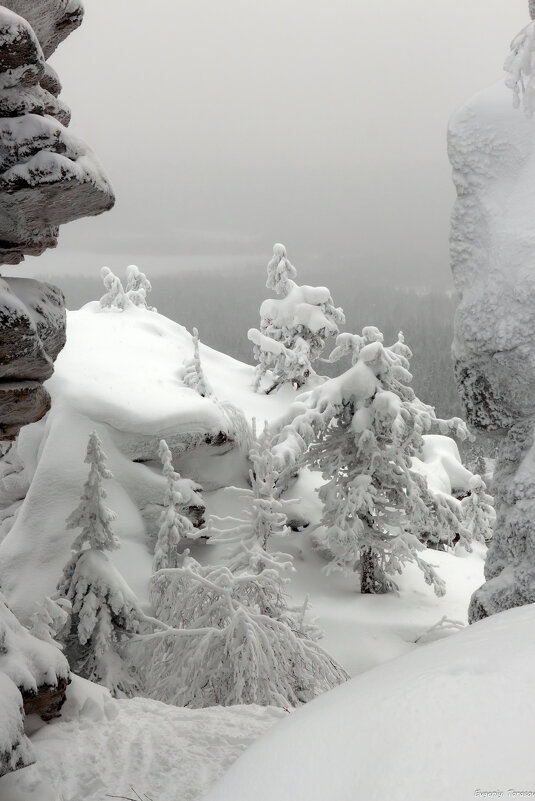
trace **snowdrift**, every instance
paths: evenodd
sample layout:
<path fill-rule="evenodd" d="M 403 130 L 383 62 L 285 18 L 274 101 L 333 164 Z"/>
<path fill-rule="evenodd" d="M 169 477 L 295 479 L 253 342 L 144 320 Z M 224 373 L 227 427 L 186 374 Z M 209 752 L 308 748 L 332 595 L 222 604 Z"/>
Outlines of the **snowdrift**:
<path fill-rule="evenodd" d="M 533 790 L 534 778 L 531 729 L 535 710 L 532 675 L 535 650 L 532 634 L 535 623 L 535 604 L 499 614 L 442 641 L 431 644 L 358 677 L 302 707 L 256 742 L 207 796 L 206 801 L 324 801 L 431 801 L 468 801 L 476 796 L 476 790 Z"/>

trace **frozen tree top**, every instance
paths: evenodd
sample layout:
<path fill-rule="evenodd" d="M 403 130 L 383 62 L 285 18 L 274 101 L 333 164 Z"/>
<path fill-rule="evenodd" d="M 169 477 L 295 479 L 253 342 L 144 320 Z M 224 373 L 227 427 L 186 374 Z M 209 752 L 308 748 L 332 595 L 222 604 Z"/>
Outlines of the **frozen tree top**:
<path fill-rule="evenodd" d="M 59 678 L 66 678 L 69 673 L 69 667 L 67 661 L 57 646 L 34 638 L 27 629 L 21 625 L 17 619 L 5 604 L 3 597 L 0 595 L 0 673 L 8 676 L 18 688 L 30 691 L 36 691 L 38 687 L 44 685 L 55 686 Z"/>

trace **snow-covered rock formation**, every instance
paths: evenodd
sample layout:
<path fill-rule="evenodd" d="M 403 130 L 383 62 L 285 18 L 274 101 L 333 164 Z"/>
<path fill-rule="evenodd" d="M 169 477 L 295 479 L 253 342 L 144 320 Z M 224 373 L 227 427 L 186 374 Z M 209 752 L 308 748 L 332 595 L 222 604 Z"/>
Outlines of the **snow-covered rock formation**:
<path fill-rule="evenodd" d="M 452 214 L 451 253 L 453 276 L 460 298 L 455 324 L 454 354 L 457 383 L 470 425 L 496 436 L 500 445 L 494 484 L 497 513 L 496 531 L 488 553 L 485 571 L 487 582 L 473 596 L 469 617 L 473 621 L 502 610 L 535 601 L 535 455 L 533 444 L 535 413 L 535 234 L 532 223 L 535 207 L 535 121 L 513 107 L 511 92 L 501 83 L 476 95 L 452 118 L 449 131 L 449 152 L 458 197 Z"/>
<path fill-rule="evenodd" d="M 27 255 L 39 255 L 47 248 L 56 247 L 59 225 L 79 218 L 99 214 L 114 204 L 113 191 L 95 156 L 85 143 L 69 134 L 66 128 L 70 120 L 69 108 L 58 98 L 61 88 L 58 76 L 45 61 L 65 37 L 81 23 L 83 10 L 78 0 L 47 0 L 37 3 L 26 0 L 12 0 L 0 6 L 0 264 L 18 264 Z M 22 425 L 41 419 L 49 407 L 49 397 L 41 382 L 50 376 L 53 361 L 64 340 L 65 324 L 62 293 L 48 285 L 27 281 L 22 284 L 2 281 L 0 285 L 0 312 L 2 323 L 0 338 L 0 437 L 13 440 Z M 47 335 L 42 339 L 43 327 L 35 317 L 47 319 Z"/>
<path fill-rule="evenodd" d="M 31 3 L 26 0 L 11 0 L 0 7 L 0 263 L 18 264 L 26 254 L 39 255 L 47 248 L 56 246 L 59 225 L 81 217 L 95 215 L 112 207 L 114 198 L 110 185 L 93 153 L 84 142 L 70 135 L 65 128 L 71 118 L 68 109 L 56 98 L 61 86 L 54 72 L 45 66 L 45 61 L 62 39 L 81 22 L 83 11 L 80 3 L 49 0 L 45 3 Z"/>

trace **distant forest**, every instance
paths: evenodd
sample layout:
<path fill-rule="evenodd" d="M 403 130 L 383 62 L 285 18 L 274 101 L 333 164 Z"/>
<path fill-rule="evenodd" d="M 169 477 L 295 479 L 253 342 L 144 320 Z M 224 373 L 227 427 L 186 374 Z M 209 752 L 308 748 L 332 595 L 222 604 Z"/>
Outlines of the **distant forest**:
<path fill-rule="evenodd" d="M 388 344 L 396 339 L 398 331 L 402 330 L 413 353 L 411 368 L 414 389 L 421 400 L 434 406 L 441 417 L 462 415 L 454 380 L 451 358 L 451 347 L 456 299 L 447 293 L 425 293 L 389 287 L 362 287 L 361 279 L 352 286 L 351 277 L 332 274 L 303 275 L 299 270 L 297 282 L 329 286 L 336 305 L 342 306 L 346 316 L 345 331 L 360 332 L 365 325 L 375 325 L 382 331 Z M 247 338 L 248 329 L 259 325 L 259 306 L 264 299 L 273 295 L 265 286 L 265 276 L 256 272 L 235 269 L 222 272 L 201 271 L 154 275 L 147 271 L 153 287 L 149 300 L 162 314 L 191 329 L 196 326 L 203 342 L 240 360 L 253 364 L 252 345 Z M 47 277 L 65 291 L 68 309 L 76 309 L 87 302 L 99 298 L 105 292 L 96 268 L 94 278 L 70 276 Z M 340 365 L 327 365 L 320 363 L 315 367 L 320 374 L 332 375 L 341 369 Z M 328 345 L 325 356 L 331 351 Z"/>

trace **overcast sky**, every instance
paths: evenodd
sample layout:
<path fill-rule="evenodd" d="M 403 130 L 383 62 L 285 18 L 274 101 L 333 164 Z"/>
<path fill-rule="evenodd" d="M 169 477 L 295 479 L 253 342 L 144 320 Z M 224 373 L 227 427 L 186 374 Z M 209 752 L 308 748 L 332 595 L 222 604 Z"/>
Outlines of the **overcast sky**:
<path fill-rule="evenodd" d="M 249 264 L 263 269 L 275 240 L 284 242 L 303 279 L 308 265 L 325 265 L 326 284 L 330 270 L 350 270 L 357 287 L 360 280 L 450 287 L 447 239 L 453 192 L 446 152 L 446 128 L 449 115 L 476 91 L 501 78 L 503 60 L 512 36 L 528 22 L 527 0 L 175 0 L 160 0 L 151 7 L 143 0 L 87 0 L 83 26 L 65 41 L 51 60 L 64 83 L 63 98 L 73 109 L 72 131 L 89 142 L 104 165 L 117 193 L 116 208 L 110 213 L 62 227 L 59 247 L 38 260 L 28 259 L 26 274 L 96 271 L 103 263 L 122 272 L 124 265 L 135 262 L 150 275 L 160 270 Z"/>

